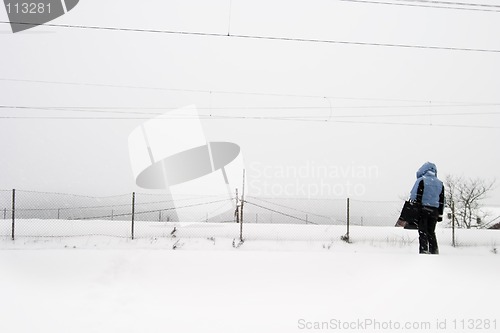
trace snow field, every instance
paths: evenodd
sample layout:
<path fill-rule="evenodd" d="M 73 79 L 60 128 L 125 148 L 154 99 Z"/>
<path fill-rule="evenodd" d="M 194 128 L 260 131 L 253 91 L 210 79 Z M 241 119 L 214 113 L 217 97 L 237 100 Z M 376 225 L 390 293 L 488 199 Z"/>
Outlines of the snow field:
<path fill-rule="evenodd" d="M 417 255 L 416 231 L 396 228 L 363 228 L 373 231 L 350 244 L 331 238 L 342 234 L 339 230 L 327 237 L 313 227 L 310 234 L 299 236 L 302 230 L 293 225 L 263 225 L 253 228 L 248 224 L 249 237 L 239 248 L 232 225 L 183 224 L 178 226 L 177 237 L 131 239 L 105 236 L 59 237 L 20 237 L 14 241 L 5 236 L 0 241 L 0 326 L 3 333 L 51 332 L 271 332 L 471 332 L 475 330 L 461 329 L 459 320 L 482 320 L 484 332 L 496 332 L 500 323 L 497 306 L 500 298 L 497 282 L 500 272 L 499 255 L 494 253 L 493 239 L 483 240 L 477 233 L 474 241 L 482 246 L 451 247 L 440 237 L 441 255 Z M 496 321 L 496 329 L 484 329 L 485 320 Z M 414 330 L 402 329 L 405 325 L 419 328 Z M 380 326 L 358 326 L 371 322 Z M 453 320 L 458 320 L 458 327 L 453 327 Z M 399 240 L 406 237 L 413 241 Z"/>
<path fill-rule="evenodd" d="M 100 220 L 94 221 L 78 220 L 34 220 L 16 220 L 15 227 L 16 238 L 74 237 L 79 236 L 108 236 L 122 238 L 131 238 L 131 221 L 114 221 Z M 215 223 L 197 222 L 189 223 L 167 222 L 150 222 L 136 221 L 134 228 L 135 238 L 142 239 L 167 238 L 190 239 L 194 238 L 207 239 L 232 239 L 239 238 L 240 230 L 239 224 L 233 223 Z M 345 225 L 278 224 L 252 223 L 245 223 L 243 227 L 243 236 L 245 240 L 296 241 L 311 241 L 334 242 L 339 241 L 341 236 L 345 235 L 347 230 Z M 418 241 L 418 235 L 416 230 L 407 230 L 398 227 L 350 226 L 350 240 L 357 243 L 387 243 L 395 245 L 413 244 Z M 461 246 L 486 246 L 495 247 L 500 245 L 500 234 L 499 230 L 457 229 L 455 233 L 456 245 Z M 440 245 L 452 244 L 452 230 L 439 223 L 436 232 Z M 0 220 L 0 235 L 9 238 L 11 234 L 11 220 Z"/>

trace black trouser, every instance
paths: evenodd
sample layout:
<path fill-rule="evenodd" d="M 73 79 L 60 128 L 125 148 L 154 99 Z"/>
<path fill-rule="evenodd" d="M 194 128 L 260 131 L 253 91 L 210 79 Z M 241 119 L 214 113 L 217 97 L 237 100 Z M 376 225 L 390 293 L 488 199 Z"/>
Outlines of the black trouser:
<path fill-rule="evenodd" d="M 419 253 L 426 253 L 437 254 L 439 253 L 437 241 L 435 233 L 435 229 L 438 217 L 439 216 L 438 209 L 433 207 L 424 206 L 421 210 L 420 218 L 418 223 L 419 241 Z"/>

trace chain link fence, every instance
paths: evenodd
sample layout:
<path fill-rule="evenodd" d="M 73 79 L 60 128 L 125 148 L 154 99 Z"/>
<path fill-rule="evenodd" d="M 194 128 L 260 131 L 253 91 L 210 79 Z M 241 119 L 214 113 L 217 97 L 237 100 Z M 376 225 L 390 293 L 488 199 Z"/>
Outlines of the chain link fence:
<path fill-rule="evenodd" d="M 367 201 L 348 199 L 302 198 L 281 198 L 247 197 L 243 200 L 234 198 L 234 210 L 212 217 L 212 209 L 218 205 L 227 205 L 227 198 L 190 195 L 174 203 L 170 195 L 158 193 L 134 193 L 104 197 L 97 197 L 59 193 L 12 190 L 0 190 L 0 237 L 5 239 L 50 237 L 104 236 L 135 239 L 140 238 L 166 238 L 170 237 L 215 239 L 216 238 L 289 241 L 357 242 L 406 244 L 418 242 L 418 231 L 395 227 L 404 201 Z M 456 246 L 494 245 L 500 244 L 500 232 L 487 229 L 452 230 L 450 220 L 445 219 L 436 230 L 439 242 Z M 192 221 L 178 221 L 177 212 L 182 209 L 189 210 Z M 236 223 L 238 217 L 242 217 L 243 225 Z"/>

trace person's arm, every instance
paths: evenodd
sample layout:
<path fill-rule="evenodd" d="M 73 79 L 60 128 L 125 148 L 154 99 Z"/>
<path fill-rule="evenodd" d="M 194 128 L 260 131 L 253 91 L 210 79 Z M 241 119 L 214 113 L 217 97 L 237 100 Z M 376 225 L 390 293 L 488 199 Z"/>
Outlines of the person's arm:
<path fill-rule="evenodd" d="M 439 198 L 439 214 L 438 221 L 441 222 L 444 210 L 445 200 L 445 191 L 444 186 L 443 184 L 442 189 Z"/>
<path fill-rule="evenodd" d="M 420 180 L 417 190 L 416 201 L 418 204 L 422 204 L 422 200 L 424 189 L 424 181 L 422 180 Z"/>

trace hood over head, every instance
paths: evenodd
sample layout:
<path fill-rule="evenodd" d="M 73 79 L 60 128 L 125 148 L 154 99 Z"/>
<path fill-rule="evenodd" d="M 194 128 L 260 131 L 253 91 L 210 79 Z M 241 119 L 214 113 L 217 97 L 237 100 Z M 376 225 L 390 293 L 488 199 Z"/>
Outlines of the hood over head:
<path fill-rule="evenodd" d="M 435 176 L 437 176 L 437 168 L 435 164 L 431 162 L 426 162 L 420 167 L 416 174 L 417 178 L 419 178 L 430 172 L 431 173 Z"/>

